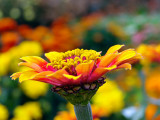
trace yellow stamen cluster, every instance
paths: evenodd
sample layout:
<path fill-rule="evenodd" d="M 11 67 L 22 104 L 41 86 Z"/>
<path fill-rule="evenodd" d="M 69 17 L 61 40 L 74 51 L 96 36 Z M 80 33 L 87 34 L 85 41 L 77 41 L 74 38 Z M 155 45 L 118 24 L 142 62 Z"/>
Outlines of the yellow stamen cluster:
<path fill-rule="evenodd" d="M 94 50 L 87 50 L 79 49 L 75 49 L 75 50 L 64 52 L 66 53 L 52 52 L 48 54 L 52 54 L 53 58 L 51 59 L 51 63 L 47 64 L 53 66 L 55 69 L 70 68 L 73 66 L 75 67 L 76 66 L 80 63 L 87 63 L 91 61 L 92 60 L 96 60 L 101 56 L 100 53 L 101 52 L 97 52 Z"/>

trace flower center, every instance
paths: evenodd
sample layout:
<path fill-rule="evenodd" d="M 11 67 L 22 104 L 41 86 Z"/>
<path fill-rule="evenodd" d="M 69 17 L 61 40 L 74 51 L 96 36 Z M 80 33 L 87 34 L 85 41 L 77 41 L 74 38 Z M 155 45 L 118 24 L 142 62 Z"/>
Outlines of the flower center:
<path fill-rule="evenodd" d="M 76 50 L 68 51 L 63 53 L 61 52 L 62 53 L 56 52 L 52 52 L 53 57 L 54 57 L 51 62 L 52 63 L 47 64 L 53 66 L 53 68 L 58 69 L 56 70 L 64 68 L 67 69 L 74 69 L 78 64 L 83 63 L 87 63 L 91 60 L 96 60 L 101 56 L 100 53 L 101 52 L 97 52 L 94 50 L 88 50 L 78 49 L 74 49 Z"/>

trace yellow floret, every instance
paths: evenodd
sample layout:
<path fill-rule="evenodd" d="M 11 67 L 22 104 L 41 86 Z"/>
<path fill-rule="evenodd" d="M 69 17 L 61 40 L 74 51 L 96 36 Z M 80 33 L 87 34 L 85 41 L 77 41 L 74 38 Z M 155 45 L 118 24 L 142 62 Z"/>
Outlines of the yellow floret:
<path fill-rule="evenodd" d="M 91 60 L 96 60 L 101 56 L 100 53 L 101 52 L 97 52 L 94 50 L 88 50 L 78 49 L 74 49 L 76 50 L 68 51 L 64 53 L 60 52 L 62 53 L 56 52 L 51 52 L 46 54 L 47 58 L 49 58 L 51 62 L 52 63 L 47 64 L 50 65 L 52 65 L 55 69 L 70 68 L 71 66 L 75 66 L 74 67 L 78 65 L 80 63 L 87 63 Z"/>

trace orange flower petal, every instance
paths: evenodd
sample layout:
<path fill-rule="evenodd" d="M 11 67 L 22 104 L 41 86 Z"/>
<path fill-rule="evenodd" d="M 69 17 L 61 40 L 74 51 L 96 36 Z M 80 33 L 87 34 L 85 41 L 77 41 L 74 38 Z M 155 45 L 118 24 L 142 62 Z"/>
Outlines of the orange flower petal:
<path fill-rule="evenodd" d="M 122 61 L 128 59 L 129 59 L 135 56 L 136 54 L 136 53 L 133 49 L 129 49 L 127 50 L 126 50 L 120 53 L 120 54 L 117 59 L 117 64 Z"/>
<path fill-rule="evenodd" d="M 111 47 L 110 47 L 107 52 L 106 54 L 113 53 L 114 53 L 123 47 L 125 45 L 115 45 Z"/>
<path fill-rule="evenodd" d="M 67 76 L 68 72 L 64 69 L 60 69 L 62 70 L 59 70 L 53 73 L 54 74 L 47 75 L 48 78 L 56 80 L 58 83 L 58 81 L 62 84 L 68 83 L 69 82 L 67 78 L 66 80 L 66 77 L 63 75 L 66 74 Z"/>
<path fill-rule="evenodd" d="M 50 77 L 47 76 L 54 74 L 53 73 L 53 71 L 43 71 L 43 72 L 35 74 L 34 76 L 30 78 L 30 80 L 34 80 L 47 83 L 54 85 L 56 85 L 60 86 L 61 84 L 61 82 Z"/>
<path fill-rule="evenodd" d="M 43 59 L 37 56 L 25 56 L 27 57 L 22 57 L 21 59 L 27 62 L 35 63 L 41 66 L 43 65 L 47 65 L 47 62 Z"/>
<path fill-rule="evenodd" d="M 19 72 L 12 74 L 10 77 L 15 80 L 15 79 L 19 78 L 22 73 L 23 72 Z"/>
<path fill-rule="evenodd" d="M 19 82 L 26 81 L 24 80 L 29 80 L 36 74 L 38 73 L 36 72 L 31 70 L 29 71 L 22 72 L 22 73 L 19 77 Z"/>
<path fill-rule="evenodd" d="M 117 55 L 118 54 L 107 54 L 103 57 L 102 58 L 100 62 L 99 67 L 107 67 L 113 60 Z"/>
<path fill-rule="evenodd" d="M 119 68 L 123 68 L 131 70 L 132 67 L 131 64 L 127 63 L 125 63 L 117 67 Z"/>
<path fill-rule="evenodd" d="M 133 57 L 129 59 L 127 59 L 123 61 L 119 62 L 119 64 L 129 63 L 133 63 L 141 59 L 143 57 L 139 54 L 138 54 Z"/>
<path fill-rule="evenodd" d="M 94 70 L 89 79 L 90 82 L 91 80 L 91 82 L 98 79 L 99 78 L 109 71 L 114 69 L 118 67 L 115 65 L 111 66 L 106 68 L 107 67 L 99 67 Z"/>
<path fill-rule="evenodd" d="M 76 69 L 77 75 L 82 75 L 82 79 L 85 80 L 87 80 L 91 73 L 95 63 L 96 62 L 92 61 L 89 63 L 82 63 L 76 66 Z"/>
<path fill-rule="evenodd" d="M 49 74 L 50 75 L 54 73 L 51 71 L 44 71 L 36 74 L 34 74 L 36 75 L 31 78 L 32 79 L 36 80 L 37 78 L 37 80 L 41 78 L 47 78 Z"/>
<path fill-rule="evenodd" d="M 73 84 L 80 84 L 81 80 L 80 82 L 80 79 L 82 75 L 75 76 L 66 74 L 62 75 L 64 76 L 68 79 L 72 81 Z M 71 84 L 71 83 L 70 82 L 70 84 Z"/>
<path fill-rule="evenodd" d="M 17 65 L 21 65 L 29 67 L 33 69 L 38 72 L 39 72 L 43 71 L 40 66 L 34 63 L 28 62 L 21 62 Z"/>

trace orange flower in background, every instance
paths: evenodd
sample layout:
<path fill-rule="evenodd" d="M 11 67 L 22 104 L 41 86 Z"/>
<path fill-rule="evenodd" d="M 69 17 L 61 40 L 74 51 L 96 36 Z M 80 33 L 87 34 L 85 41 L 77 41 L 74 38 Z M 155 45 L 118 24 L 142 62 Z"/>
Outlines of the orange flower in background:
<path fill-rule="evenodd" d="M 20 35 L 19 37 L 18 33 L 14 32 L 6 32 L 2 34 L 1 37 L 1 42 L 3 46 L 2 45 L 1 51 L 4 52 L 8 50 L 12 47 L 16 45 L 16 43 L 17 45 L 20 40 Z"/>
<path fill-rule="evenodd" d="M 33 31 L 31 27 L 27 25 L 19 25 L 18 27 L 18 31 L 22 37 L 26 38 L 30 38 L 29 37 L 32 32 Z"/>
<path fill-rule="evenodd" d="M 54 35 L 51 33 L 47 33 L 41 41 L 40 41 L 42 46 L 44 50 L 44 51 L 48 51 L 48 52 L 53 50 L 57 51 L 58 47 L 59 49 L 58 45 L 62 43 L 59 43 L 59 42 L 55 40 Z"/>
<path fill-rule="evenodd" d="M 29 36 L 29 40 L 30 39 L 34 41 L 41 41 L 45 35 L 49 32 L 49 29 L 47 27 L 43 26 L 39 26 L 35 28 Z"/>
<path fill-rule="evenodd" d="M 65 51 L 74 49 L 80 46 L 81 45 L 81 41 L 74 35 L 72 30 L 68 23 L 69 17 L 61 17 L 53 22 L 52 26 L 50 28 L 45 26 L 39 26 L 35 28 L 32 28 L 28 25 L 17 25 L 16 21 L 10 18 L 4 18 L 0 20 L 0 33 L 2 30 L 2 38 L 1 36 L 3 48 L 0 51 L 4 52 L 8 50 L 10 47 L 14 46 L 19 42 L 20 38 L 23 40 L 27 39 L 28 40 L 36 41 L 40 42 L 40 43 L 43 48 L 45 52 L 49 52 L 55 50 L 53 51 L 63 52 Z M 1 40 L 0 42 L 1 44 Z M 13 31 L 10 31 L 11 30 Z"/>
<path fill-rule="evenodd" d="M 146 79 L 146 81 L 145 85 L 147 94 L 151 97 L 159 99 L 160 97 L 160 83 L 159 85 L 160 81 L 160 72 L 159 74 L 160 68 L 157 68 L 155 69 L 149 73 Z"/>
<path fill-rule="evenodd" d="M 160 120 L 160 115 L 156 116 L 155 116 L 158 109 L 158 106 L 153 104 L 149 104 L 146 109 L 145 114 L 146 120 Z"/>
<path fill-rule="evenodd" d="M 61 52 L 54 52 L 46 53 L 45 55 L 50 61 L 49 63 L 43 59 L 39 57 L 33 56 L 22 57 L 21 59 L 25 61 L 18 64 L 23 65 L 31 68 L 32 70 L 21 72 L 16 73 L 11 76 L 13 80 L 14 79 L 19 78 L 20 83 L 21 82 L 25 80 L 34 80 L 48 83 L 59 87 L 75 85 L 82 85 L 87 83 L 89 84 L 95 82 L 99 79 L 103 80 L 102 76 L 106 73 L 112 70 L 123 68 L 127 69 L 131 69 L 131 63 L 138 60 L 140 57 L 140 55 L 136 53 L 133 49 L 129 49 L 119 53 L 118 50 L 124 45 L 115 45 L 110 48 L 104 56 L 101 56 L 100 52 L 97 52 L 93 50 L 89 50 L 77 49 L 63 53 Z"/>
<path fill-rule="evenodd" d="M 4 18 L 0 19 L 0 32 L 3 32 L 11 30 L 15 30 L 17 28 L 17 24 L 15 20 L 11 18 Z"/>
<path fill-rule="evenodd" d="M 51 28 L 52 33 L 54 38 L 54 39 L 53 43 L 54 42 L 52 47 L 49 47 L 51 51 L 52 50 L 60 52 L 63 52 L 69 50 L 75 49 L 75 48 L 80 46 L 81 45 L 81 41 L 75 37 L 71 28 L 68 24 L 67 21 L 68 23 L 67 19 L 62 17 L 62 18 L 57 19 L 53 24 Z"/>

